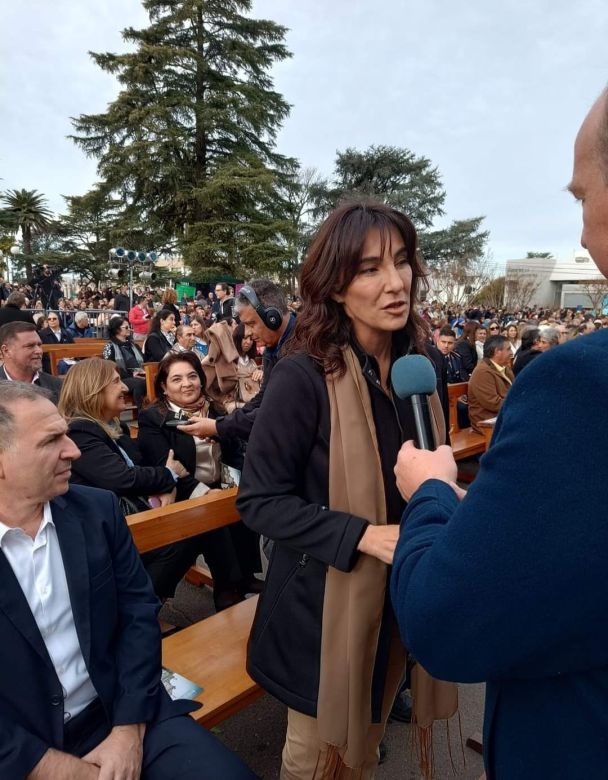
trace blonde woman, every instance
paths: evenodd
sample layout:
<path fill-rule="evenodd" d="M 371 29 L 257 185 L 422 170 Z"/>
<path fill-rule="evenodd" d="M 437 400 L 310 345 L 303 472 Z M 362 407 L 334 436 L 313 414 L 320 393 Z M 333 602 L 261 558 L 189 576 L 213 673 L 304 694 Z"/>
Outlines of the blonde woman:
<path fill-rule="evenodd" d="M 126 514 L 174 502 L 176 481 L 188 473 L 170 450 L 164 466 L 142 466 L 137 444 L 120 424 L 120 414 L 124 409 L 127 386 L 122 382 L 115 363 L 99 358 L 90 358 L 74 365 L 64 380 L 59 402 L 59 410 L 69 424 L 68 434 L 80 450 L 81 456 L 72 463 L 71 483 L 111 490 L 116 494 Z M 197 552 L 194 540 L 188 539 L 142 555 L 142 559 L 159 598 L 172 597 L 177 584 L 196 558 Z"/>

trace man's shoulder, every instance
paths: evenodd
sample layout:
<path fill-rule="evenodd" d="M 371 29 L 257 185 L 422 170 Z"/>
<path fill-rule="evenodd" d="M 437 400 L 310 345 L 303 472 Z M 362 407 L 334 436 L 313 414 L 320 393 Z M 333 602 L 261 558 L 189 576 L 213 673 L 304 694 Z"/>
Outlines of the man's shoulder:
<path fill-rule="evenodd" d="M 46 372 L 40 371 L 38 374 L 38 382 L 41 387 L 47 388 L 55 390 L 58 389 L 60 390 L 62 386 L 62 380 Z"/>
<path fill-rule="evenodd" d="M 51 500 L 51 507 L 60 511 L 69 508 L 83 525 L 92 522 L 96 518 L 101 521 L 113 519 L 114 515 L 113 506 L 117 505 L 115 495 L 110 491 L 92 487 L 79 485 L 70 485 L 67 492 Z"/>

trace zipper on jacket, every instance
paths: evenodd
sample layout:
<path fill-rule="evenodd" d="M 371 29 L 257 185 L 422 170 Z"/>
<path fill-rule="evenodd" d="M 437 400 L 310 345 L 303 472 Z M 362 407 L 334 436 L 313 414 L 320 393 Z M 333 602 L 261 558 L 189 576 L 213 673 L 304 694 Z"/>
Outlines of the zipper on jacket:
<path fill-rule="evenodd" d="M 301 568 L 305 567 L 310 557 L 310 555 L 304 553 L 298 562 L 298 564 Z"/>

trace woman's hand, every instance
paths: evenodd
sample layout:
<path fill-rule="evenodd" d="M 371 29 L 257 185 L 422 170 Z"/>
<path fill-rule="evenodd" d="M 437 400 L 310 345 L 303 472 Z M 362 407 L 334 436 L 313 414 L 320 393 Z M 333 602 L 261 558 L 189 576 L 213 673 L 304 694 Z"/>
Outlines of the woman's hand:
<path fill-rule="evenodd" d="M 177 426 L 177 430 L 202 438 L 217 436 L 217 429 L 215 420 L 207 418 L 192 417 L 188 423 L 188 424 Z"/>
<path fill-rule="evenodd" d="M 158 498 L 160 502 L 160 507 L 165 507 L 175 502 L 176 496 L 176 487 L 170 493 L 160 494 Z"/>
<path fill-rule="evenodd" d="M 190 475 L 186 468 L 182 465 L 180 461 L 176 460 L 174 456 L 174 451 L 170 448 L 168 455 L 166 463 L 166 467 L 174 472 L 180 478 Z"/>
<path fill-rule="evenodd" d="M 387 564 L 392 565 L 394 553 L 399 536 L 399 526 L 395 524 L 390 525 L 369 525 L 361 538 L 357 548 L 361 552 L 377 558 Z"/>
<path fill-rule="evenodd" d="M 260 368 L 256 368 L 252 374 L 251 377 L 253 381 L 257 382 L 261 382 L 263 378 L 263 370 Z"/>

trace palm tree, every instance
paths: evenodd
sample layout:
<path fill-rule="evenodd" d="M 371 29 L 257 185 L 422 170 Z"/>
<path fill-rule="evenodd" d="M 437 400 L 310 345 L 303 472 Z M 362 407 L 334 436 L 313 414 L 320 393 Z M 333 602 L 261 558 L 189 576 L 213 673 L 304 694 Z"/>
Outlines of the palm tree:
<path fill-rule="evenodd" d="M 16 230 L 20 228 L 22 233 L 23 251 L 25 261 L 26 279 L 30 279 L 32 275 L 32 239 L 34 235 L 44 232 L 49 226 L 52 218 L 52 213 L 46 206 L 47 201 L 43 195 L 36 190 L 9 190 L 2 194 L 1 198 L 5 206 L 3 215 L 8 223 Z"/>

